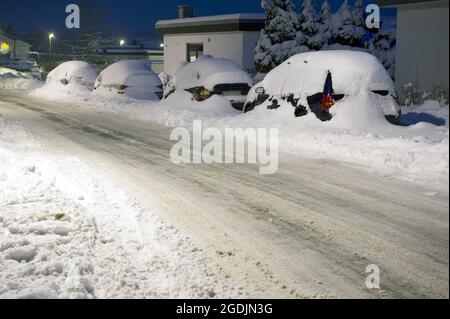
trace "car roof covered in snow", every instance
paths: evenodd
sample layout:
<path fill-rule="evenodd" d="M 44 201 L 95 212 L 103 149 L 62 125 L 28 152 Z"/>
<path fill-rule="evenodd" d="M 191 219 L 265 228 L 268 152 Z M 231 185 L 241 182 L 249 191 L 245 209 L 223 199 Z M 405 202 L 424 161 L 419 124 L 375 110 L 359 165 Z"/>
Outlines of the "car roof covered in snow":
<path fill-rule="evenodd" d="M 143 87 L 148 86 L 158 86 L 162 85 L 161 81 L 157 74 L 151 70 L 149 66 L 146 62 L 138 60 L 124 60 L 115 63 L 109 66 L 101 72 L 96 81 L 96 87 L 100 85 L 104 86 L 121 85 L 125 85 L 130 87 L 137 86 Z"/>
<path fill-rule="evenodd" d="M 233 61 L 222 58 L 215 58 L 208 55 L 204 55 L 195 61 L 187 64 L 176 73 L 171 81 L 177 89 L 186 89 L 203 86 L 204 87 L 211 90 L 218 84 L 232 84 L 245 83 L 252 87 L 252 81 L 249 75 L 237 64 Z"/>
<path fill-rule="evenodd" d="M 332 72 L 333 83 L 333 87 L 336 94 L 356 95 L 363 90 L 387 90 L 393 94 L 395 91 L 395 86 L 393 81 L 384 67 L 375 56 L 364 52 L 341 50 L 324 51 L 303 53 L 293 56 L 270 72 L 258 86 L 263 86 L 267 93 L 271 95 L 282 95 L 286 94 L 311 95 L 323 91 L 325 81 L 328 71 Z"/>
<path fill-rule="evenodd" d="M 61 64 L 51 71 L 47 76 L 47 83 L 60 81 L 65 80 L 69 82 L 74 78 L 81 79 L 85 83 L 89 84 L 93 84 L 97 76 L 97 72 L 91 65 L 85 62 L 81 61 L 69 61 Z"/>

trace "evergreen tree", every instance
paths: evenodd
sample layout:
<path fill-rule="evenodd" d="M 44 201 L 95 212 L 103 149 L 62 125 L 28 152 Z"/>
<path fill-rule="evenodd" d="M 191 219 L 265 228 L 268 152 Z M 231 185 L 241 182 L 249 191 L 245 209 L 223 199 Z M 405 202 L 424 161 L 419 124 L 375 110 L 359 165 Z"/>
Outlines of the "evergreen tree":
<path fill-rule="evenodd" d="M 367 50 L 372 54 L 377 57 L 380 61 L 385 67 L 392 78 L 396 77 L 395 76 L 395 66 L 396 58 L 395 54 L 396 44 L 396 34 L 395 30 L 390 29 L 388 30 L 381 30 L 371 38 L 371 39 L 366 45 Z"/>
<path fill-rule="evenodd" d="M 299 27 L 299 23 L 298 16 L 295 11 L 295 6 L 293 0 L 262 0 L 261 4 L 266 13 L 266 21 L 264 29 L 261 32 L 261 36 L 255 48 L 255 63 L 257 71 L 265 74 L 275 67 L 280 64 L 290 56 L 293 47 L 295 48 L 296 44 L 295 40 Z"/>
<path fill-rule="evenodd" d="M 333 43 L 338 44 L 345 45 L 353 47 L 362 47 L 362 39 L 356 28 L 352 11 L 348 3 L 348 0 L 344 0 L 343 4 L 333 17 Z"/>
<path fill-rule="evenodd" d="M 328 0 L 325 0 L 322 5 L 321 7 L 319 19 L 319 31 L 321 35 L 322 41 L 322 46 L 325 45 L 330 44 L 332 40 L 333 34 L 333 28 L 331 10 Z"/>
<path fill-rule="evenodd" d="M 319 25 L 317 24 L 317 20 L 316 13 L 313 6 L 311 4 L 311 0 L 303 0 L 301 11 L 300 20 L 300 29 L 305 36 L 305 42 L 306 46 L 312 50 L 319 50 L 322 45 L 322 41 L 321 37 L 319 33 Z"/>
<path fill-rule="evenodd" d="M 355 25 L 355 32 L 354 36 L 355 42 L 354 46 L 363 47 L 364 45 L 364 37 L 366 33 L 365 24 L 365 9 L 364 5 L 363 0 L 356 0 L 354 8 L 352 12 L 354 27 Z"/>

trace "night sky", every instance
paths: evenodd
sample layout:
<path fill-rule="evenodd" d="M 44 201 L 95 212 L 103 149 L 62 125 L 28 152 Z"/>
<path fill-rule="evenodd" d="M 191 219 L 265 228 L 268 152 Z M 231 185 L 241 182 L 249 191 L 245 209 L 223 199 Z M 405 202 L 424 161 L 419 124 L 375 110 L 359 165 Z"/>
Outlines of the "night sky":
<path fill-rule="evenodd" d="M 154 23 L 160 19 L 171 19 L 177 17 L 177 5 L 182 4 L 188 4 L 196 7 L 195 16 L 200 16 L 233 13 L 252 13 L 263 12 L 260 5 L 261 0 L 187 0 L 183 1 L 177 0 L 91 0 L 92 4 L 102 11 L 105 17 L 103 22 L 105 30 L 109 32 L 132 37 L 140 37 L 151 36 L 154 32 Z M 37 28 L 43 28 L 49 31 L 60 33 L 66 32 L 65 25 L 66 14 L 65 9 L 66 5 L 72 3 L 80 4 L 84 1 L 70 0 L 0 0 L 0 22 L 6 24 L 11 20 L 16 33 L 23 35 Z M 395 11 L 390 10 L 382 12 L 391 25 Z M 338 8 L 343 0 L 330 0 L 333 10 Z M 312 0 L 320 7 L 322 0 Z M 301 0 L 297 0 L 295 4 L 300 5 Z M 374 0 L 367 0 L 367 3 L 374 3 Z"/>

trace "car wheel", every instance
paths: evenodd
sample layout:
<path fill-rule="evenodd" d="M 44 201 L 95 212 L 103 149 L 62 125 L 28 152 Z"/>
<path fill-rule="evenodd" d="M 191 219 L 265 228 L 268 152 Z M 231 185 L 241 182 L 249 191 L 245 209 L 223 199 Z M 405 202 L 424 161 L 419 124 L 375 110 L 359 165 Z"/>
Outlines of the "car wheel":
<path fill-rule="evenodd" d="M 385 116 L 386 120 L 390 123 L 394 125 L 399 126 L 401 125 L 400 120 L 400 116 L 394 115 L 389 115 Z"/>

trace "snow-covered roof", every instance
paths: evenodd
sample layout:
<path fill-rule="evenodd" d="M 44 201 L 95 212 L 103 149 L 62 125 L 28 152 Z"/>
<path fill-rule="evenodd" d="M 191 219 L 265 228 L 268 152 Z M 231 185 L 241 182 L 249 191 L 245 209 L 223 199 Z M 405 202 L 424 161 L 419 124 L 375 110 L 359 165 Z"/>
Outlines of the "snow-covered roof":
<path fill-rule="evenodd" d="M 177 33 L 200 32 L 223 31 L 257 31 L 261 30 L 265 22 L 265 14 L 247 14 L 240 13 L 236 14 L 233 14 L 210 16 L 187 18 L 183 18 L 167 20 L 161 20 L 156 23 L 156 30 L 160 33 Z"/>
<path fill-rule="evenodd" d="M 448 0 L 378 0 L 377 2 L 379 6 L 384 7 L 395 7 L 401 5 L 421 4 L 423 4 L 440 3 L 438 2 L 446 3 L 448 7 Z"/>

